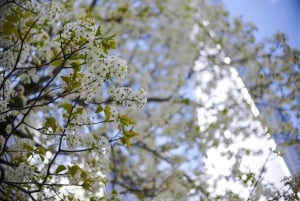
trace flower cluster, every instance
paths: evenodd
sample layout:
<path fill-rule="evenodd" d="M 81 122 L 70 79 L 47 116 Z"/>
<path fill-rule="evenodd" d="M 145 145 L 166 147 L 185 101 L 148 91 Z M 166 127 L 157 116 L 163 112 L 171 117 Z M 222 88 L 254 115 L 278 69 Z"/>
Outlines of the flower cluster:
<path fill-rule="evenodd" d="M 78 135 L 71 134 L 67 134 L 66 138 L 66 142 L 68 146 L 70 149 L 74 149 L 76 147 L 77 143 L 78 143 L 79 137 Z"/>
<path fill-rule="evenodd" d="M 80 93 L 80 97 L 85 97 L 86 101 L 87 102 L 88 102 L 92 99 L 95 94 L 101 87 L 103 82 L 108 79 L 111 79 L 112 77 L 113 76 L 120 79 L 120 78 L 124 78 L 127 73 L 128 68 L 125 61 L 117 57 L 112 57 L 108 56 L 108 57 L 98 60 L 94 58 L 94 61 L 90 62 L 90 66 L 83 72 L 83 76 L 84 78 L 82 81 L 82 86 L 79 91 Z"/>
<path fill-rule="evenodd" d="M 8 110 L 8 104 L 10 97 L 10 82 L 9 80 L 5 80 L 5 83 L 3 78 L 1 75 L 0 80 L 0 87 L 1 85 L 0 94 L 0 122 L 5 121 L 5 119 L 7 115 L 7 113 L 1 113 Z"/>
<path fill-rule="evenodd" d="M 92 122 L 90 118 L 90 114 L 89 114 L 87 109 L 85 108 L 77 108 L 80 110 L 82 109 L 81 113 L 75 116 L 73 122 L 76 125 L 80 127 L 83 125 L 91 125 Z"/>
<path fill-rule="evenodd" d="M 126 74 L 127 74 L 128 68 L 127 64 L 126 64 L 125 60 L 122 59 L 117 57 L 111 56 L 109 57 L 107 57 L 101 60 L 100 59 L 100 63 L 102 67 L 103 72 L 106 72 L 105 77 L 107 77 L 107 74 L 110 74 L 120 79 L 124 79 Z"/>
<path fill-rule="evenodd" d="M 9 49 L 9 50 L 2 52 L 1 53 L 0 58 L 1 56 L 1 61 L 0 65 L 4 67 L 5 69 L 9 70 L 13 69 L 13 68 L 15 64 L 14 62 L 15 62 L 18 55 L 17 56 L 17 52 L 13 52 L 12 49 Z"/>
<path fill-rule="evenodd" d="M 110 144 L 107 138 L 103 135 L 99 138 L 98 143 L 98 149 L 97 154 L 99 158 L 98 168 L 99 168 L 100 172 L 104 173 L 108 172 L 109 168 L 109 160 L 111 149 Z"/>
<path fill-rule="evenodd" d="M 41 22 L 44 22 L 44 20 L 49 20 L 50 18 L 52 22 L 56 22 L 60 17 L 61 13 L 61 7 L 59 3 L 51 1 L 51 3 L 46 4 L 44 10 L 43 8 L 44 12 L 45 13 L 41 12 L 40 11 L 39 15 Z"/>
<path fill-rule="evenodd" d="M 124 105 L 126 105 L 130 107 L 133 104 L 131 103 L 135 103 L 139 108 L 143 109 L 145 106 L 147 102 L 147 98 L 145 90 L 142 87 L 138 92 L 134 92 L 132 88 L 126 87 L 119 87 L 117 88 L 110 88 L 109 92 L 112 99 Z"/>
<path fill-rule="evenodd" d="M 5 100 L 1 100 L 0 98 L 0 111 L 3 112 L 1 111 L 6 111 L 8 108 L 8 102 Z M 0 117 L 0 122 L 1 122 L 5 121 L 7 114 L 8 113 L 4 113 L 2 114 L 1 112 Z"/>
<path fill-rule="evenodd" d="M 115 108 L 111 107 L 110 108 L 110 115 L 109 120 L 116 122 L 118 122 L 119 119 L 118 118 L 119 114 L 117 110 Z"/>
<path fill-rule="evenodd" d="M 87 69 L 87 73 L 85 77 L 87 78 L 87 82 L 90 81 L 95 80 L 98 82 L 102 82 L 113 76 L 117 78 L 122 79 L 126 76 L 128 67 L 126 63 L 123 59 L 116 57 L 112 56 L 108 56 L 108 57 L 100 59 L 98 59 L 92 62 L 90 67 Z"/>
<path fill-rule="evenodd" d="M 96 33 L 97 27 L 95 24 L 94 19 L 90 17 L 83 19 L 77 22 L 71 22 L 64 25 L 62 34 L 60 35 L 61 39 L 65 40 L 69 43 L 71 43 L 75 46 L 74 47 L 82 45 L 81 40 L 83 40 L 83 42 L 90 42 L 93 40 Z"/>

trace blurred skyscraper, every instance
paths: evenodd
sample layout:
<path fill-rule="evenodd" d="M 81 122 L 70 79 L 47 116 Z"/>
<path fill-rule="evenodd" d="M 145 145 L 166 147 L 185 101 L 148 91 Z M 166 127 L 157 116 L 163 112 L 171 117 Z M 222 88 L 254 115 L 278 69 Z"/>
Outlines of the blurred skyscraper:
<path fill-rule="evenodd" d="M 285 163 L 286 163 L 288 168 L 292 175 L 295 175 L 299 173 L 300 171 L 300 150 L 299 139 L 296 139 L 296 135 L 282 134 L 280 135 L 274 135 L 274 137 L 275 141 L 279 148 L 279 149 L 283 156 Z"/>
<path fill-rule="evenodd" d="M 258 30 L 255 34 L 258 40 L 260 40 L 266 37 L 271 37 L 271 35 L 279 31 L 286 33 L 289 40 L 289 46 L 300 48 L 300 26 L 299 15 L 300 1 L 298 0 L 267 0 L 263 1 L 257 0 L 246 0 L 242 1 L 228 0 L 210 0 L 214 3 L 220 3 L 227 9 L 232 17 L 241 17 L 245 21 L 251 21 L 258 26 Z M 273 116 L 269 117 L 270 121 L 266 121 L 270 125 L 278 125 L 290 122 L 293 126 L 291 132 L 281 131 L 280 128 L 273 130 L 272 135 L 278 148 L 282 154 L 285 162 L 291 174 L 295 175 L 300 172 L 300 126 L 299 119 L 295 118 L 295 114 L 290 115 L 295 119 L 288 118 L 282 111 L 275 107 L 274 108 Z M 261 115 L 269 115 L 265 111 L 263 107 L 260 107 L 259 101 L 255 101 L 260 111 Z M 294 100 L 300 106 L 300 98 L 298 93 Z M 243 73 L 239 72 L 241 76 L 243 80 Z M 300 111 L 298 111 L 299 116 Z"/>
<path fill-rule="evenodd" d="M 265 133 L 261 136 L 259 136 L 254 133 L 244 139 L 236 133 L 225 133 L 234 139 L 229 146 L 220 146 L 215 149 L 213 148 L 206 153 L 208 156 L 204 163 L 210 174 L 218 180 L 218 183 L 215 189 L 216 193 L 224 193 L 228 187 L 229 188 L 240 193 L 243 196 L 247 197 L 251 189 L 244 188 L 240 186 L 234 181 L 230 181 L 230 179 L 221 180 L 222 175 L 231 174 L 230 161 L 221 154 L 230 152 L 233 154 L 238 154 L 242 150 L 250 150 L 251 153 L 260 152 L 260 154 L 248 155 L 243 155 L 240 164 L 241 172 L 245 166 L 247 170 L 254 173 L 256 178 L 260 178 L 261 173 L 261 184 L 272 184 L 279 189 L 283 187 L 282 179 L 285 177 L 290 176 L 290 172 L 287 167 L 282 158 L 273 152 L 276 148 L 275 141 L 271 138 L 263 124 L 258 123 L 257 118 L 260 114 L 247 89 L 242 80 L 235 69 L 231 67 L 229 75 L 218 81 L 212 91 L 214 94 L 206 94 L 205 89 L 202 89 L 200 85 L 196 90 L 196 96 L 199 102 L 207 104 L 223 105 L 226 109 L 226 102 L 229 101 L 233 98 L 235 102 L 234 106 L 237 111 L 243 111 L 244 117 L 239 119 L 232 119 L 232 126 L 238 129 L 240 125 L 246 122 L 249 123 L 247 129 L 251 130 L 253 125 L 258 131 L 258 133 Z M 209 75 L 212 72 L 207 72 L 201 71 L 201 62 L 194 68 L 199 68 L 199 72 L 201 72 L 196 79 L 198 83 L 204 83 L 203 86 L 208 86 L 203 82 L 208 82 L 210 77 L 214 80 L 213 76 Z M 209 111 L 199 108 L 198 114 L 200 127 L 204 127 L 200 123 L 210 121 Z M 228 71 L 225 68 L 221 71 Z M 214 97 L 208 99 L 205 97 Z M 228 96 L 223 94 L 231 94 Z M 216 69 L 216 71 L 221 70 L 221 69 Z M 214 68 L 218 68 L 216 65 Z M 229 110 L 233 108 L 228 108 Z"/>

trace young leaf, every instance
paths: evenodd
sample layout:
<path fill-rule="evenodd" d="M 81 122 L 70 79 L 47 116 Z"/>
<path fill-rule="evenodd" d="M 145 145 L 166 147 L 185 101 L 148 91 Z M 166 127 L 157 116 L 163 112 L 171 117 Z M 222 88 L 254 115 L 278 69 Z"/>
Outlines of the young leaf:
<path fill-rule="evenodd" d="M 24 143 L 26 144 L 23 144 L 23 149 L 30 151 L 33 151 L 33 147 L 28 144 Z"/>
<path fill-rule="evenodd" d="M 8 16 L 7 15 L 6 19 L 12 22 L 17 22 L 18 21 L 20 16 L 16 15 L 16 13 L 13 14 Z"/>
<path fill-rule="evenodd" d="M 131 146 L 130 141 L 130 137 L 127 137 L 125 136 L 120 138 L 121 143 L 125 145 L 129 148 L 130 148 L 130 144 Z"/>
<path fill-rule="evenodd" d="M 46 118 L 45 127 L 50 128 L 48 127 L 52 128 L 52 131 L 55 132 L 56 132 L 57 126 L 56 119 L 52 117 L 48 117 L 50 118 Z"/>
<path fill-rule="evenodd" d="M 111 112 L 111 108 L 108 106 L 107 105 L 104 109 L 105 119 L 105 121 L 109 121 L 110 120 Z"/>
<path fill-rule="evenodd" d="M 71 65 L 75 73 L 76 72 L 77 72 L 81 70 L 81 64 L 80 63 L 76 61 L 77 62 L 72 62 Z"/>
<path fill-rule="evenodd" d="M 120 121 L 124 126 L 133 125 L 135 124 L 135 121 L 134 121 L 127 116 L 125 115 L 119 115 L 119 119 Z"/>
<path fill-rule="evenodd" d="M 80 174 L 81 178 L 86 179 L 87 179 L 87 173 L 83 170 L 81 168 L 81 176 Z"/>
<path fill-rule="evenodd" d="M 43 155 L 43 157 L 46 153 L 46 151 L 43 147 L 39 146 L 35 149 L 35 152 L 39 154 L 39 155 Z"/>
<path fill-rule="evenodd" d="M 98 26 L 95 36 L 98 37 L 96 36 L 101 36 L 102 34 L 101 28 L 102 27 Z"/>
<path fill-rule="evenodd" d="M 72 105 L 69 103 L 62 103 L 59 107 L 64 109 L 68 114 L 70 114 L 72 110 Z"/>
<path fill-rule="evenodd" d="M 56 66 L 54 67 L 58 67 L 64 62 L 62 60 L 58 59 L 56 61 L 55 59 L 52 63 L 51 61 L 51 65 Z"/>
<path fill-rule="evenodd" d="M 72 165 L 74 166 L 69 166 L 68 169 L 69 169 L 69 173 L 73 176 L 77 173 L 78 170 L 80 170 L 80 167 L 77 165 Z"/>
<path fill-rule="evenodd" d="M 14 24 L 10 21 L 7 21 L 3 23 L 2 27 L 2 31 L 4 35 L 11 35 L 14 31 L 15 33 L 15 28 Z"/>
<path fill-rule="evenodd" d="M 76 114 L 82 114 L 84 109 L 83 107 L 79 107 L 75 109 L 77 110 L 73 113 Z"/>
<path fill-rule="evenodd" d="M 133 137 L 138 135 L 138 132 L 137 134 L 134 130 L 133 132 L 133 129 L 129 130 L 125 130 L 124 128 L 123 133 L 124 135 L 129 138 Z"/>
<path fill-rule="evenodd" d="M 55 174 L 59 174 L 61 172 L 67 169 L 64 165 L 59 165 L 56 169 Z"/>
<path fill-rule="evenodd" d="M 180 101 L 180 102 L 187 105 L 190 103 L 190 99 L 186 98 L 185 98 Z"/>
<path fill-rule="evenodd" d="M 84 181 L 82 185 L 85 190 L 89 190 L 91 186 L 91 181 L 88 179 L 84 179 Z"/>
<path fill-rule="evenodd" d="M 98 105 L 95 112 L 98 113 L 99 113 L 103 111 L 103 107 L 100 105 Z"/>

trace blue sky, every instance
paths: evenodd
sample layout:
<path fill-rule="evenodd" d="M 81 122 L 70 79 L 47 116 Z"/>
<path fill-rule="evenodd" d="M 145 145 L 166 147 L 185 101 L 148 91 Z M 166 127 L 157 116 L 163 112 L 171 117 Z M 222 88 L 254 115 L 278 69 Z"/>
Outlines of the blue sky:
<path fill-rule="evenodd" d="M 280 31 L 288 34 L 289 42 L 290 45 L 295 48 L 300 48 L 300 0 L 221 0 L 225 8 L 229 10 L 231 16 L 238 17 L 242 17 L 242 19 L 246 21 L 251 21 L 258 26 L 258 31 L 256 35 L 258 39 L 262 39 L 271 36 L 274 32 Z"/>

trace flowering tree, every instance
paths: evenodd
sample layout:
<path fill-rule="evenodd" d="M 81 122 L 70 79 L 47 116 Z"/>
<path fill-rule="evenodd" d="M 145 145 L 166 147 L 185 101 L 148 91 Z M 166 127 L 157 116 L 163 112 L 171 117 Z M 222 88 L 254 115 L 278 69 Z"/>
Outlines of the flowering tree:
<path fill-rule="evenodd" d="M 93 17 L 84 13 L 77 18 L 60 15 L 61 9 L 60 5 L 55 3 L 25 2 L 15 2 L 5 1 L 1 6 L 2 35 L 1 40 L 2 53 L 1 72 L 1 197 L 5 200 L 43 200 L 52 199 L 73 200 L 73 195 L 68 193 L 75 186 L 80 186 L 84 190 L 83 195 L 93 201 L 103 196 L 103 187 L 106 181 L 110 149 L 109 141 L 105 132 L 118 132 L 117 138 L 129 147 L 129 140 L 136 134 L 132 126 L 134 121 L 113 106 L 117 103 L 129 107 L 144 108 L 146 101 L 146 96 L 144 90 L 136 91 L 129 87 L 123 87 L 118 84 L 125 76 L 127 72 L 127 65 L 125 61 L 119 58 L 108 54 L 109 50 L 116 46 L 112 36 L 106 36 L 102 33 L 100 25 L 96 23 Z"/>
<path fill-rule="evenodd" d="M 257 128 L 261 122 L 270 123 L 252 116 L 248 106 L 235 90 L 228 94 L 225 101 L 206 105 L 203 101 L 208 103 L 219 80 L 228 77 L 229 65 L 239 68 L 246 66 L 250 73 L 245 74 L 245 79 L 257 101 L 276 99 L 284 108 L 288 102 L 293 114 L 299 120 L 299 101 L 296 95 L 299 72 L 299 51 L 290 49 L 280 33 L 274 39 L 256 44 L 253 35 L 255 27 L 237 20 L 232 23 L 227 17 L 227 13 L 221 7 L 208 5 L 205 1 L 160 0 L 134 1 L 83 1 L 79 0 L 53 1 L 1 1 L 1 36 L 0 125 L 1 129 L 0 142 L 0 196 L 2 200 L 164 200 L 182 200 L 243 199 L 229 188 L 224 195 L 215 193 L 213 188 L 219 179 L 211 176 L 205 168 L 206 151 L 211 148 L 222 146 L 230 147 L 233 143 L 232 139 L 241 136 L 243 140 L 252 135 L 264 136 L 268 132 Z M 246 154 L 252 154 L 252 150 L 245 149 L 237 153 L 227 153 L 227 157 L 234 159 L 230 179 L 248 188 L 256 190 L 260 176 L 240 170 L 240 159 Z M 202 95 L 207 99 L 196 100 L 193 90 L 196 86 L 201 87 Z M 198 122 L 196 108 L 205 110 L 204 121 Z M 282 86 L 282 82 L 287 84 L 283 94 L 278 94 L 275 86 Z M 264 191 L 254 192 L 261 197 L 274 198 Z M 284 68 L 283 79 L 273 82 L 274 78 Z M 209 71 L 210 77 L 201 79 L 198 75 Z M 297 124 L 291 124 L 288 128 L 297 129 Z M 287 100 L 280 100 L 281 95 L 288 96 Z M 269 189 L 267 185 L 260 185 L 264 189 Z M 207 120 L 211 113 L 214 119 Z M 229 131 L 232 137 L 227 137 Z"/>

